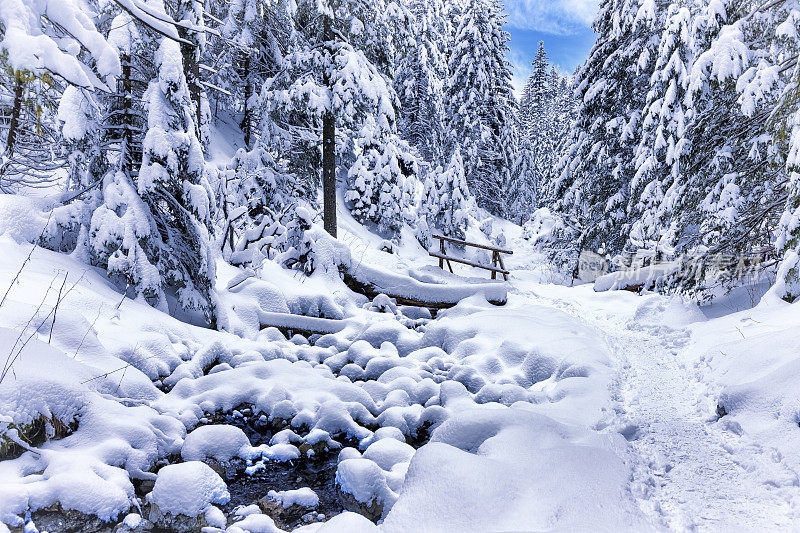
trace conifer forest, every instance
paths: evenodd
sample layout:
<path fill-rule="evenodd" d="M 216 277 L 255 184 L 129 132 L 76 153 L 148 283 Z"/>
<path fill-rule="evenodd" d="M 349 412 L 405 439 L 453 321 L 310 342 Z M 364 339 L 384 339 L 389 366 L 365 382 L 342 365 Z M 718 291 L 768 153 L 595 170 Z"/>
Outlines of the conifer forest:
<path fill-rule="evenodd" d="M 791 531 L 800 529 L 800 14 L 800 0 L 0 0 L 0 532 L 264 532 Z"/>

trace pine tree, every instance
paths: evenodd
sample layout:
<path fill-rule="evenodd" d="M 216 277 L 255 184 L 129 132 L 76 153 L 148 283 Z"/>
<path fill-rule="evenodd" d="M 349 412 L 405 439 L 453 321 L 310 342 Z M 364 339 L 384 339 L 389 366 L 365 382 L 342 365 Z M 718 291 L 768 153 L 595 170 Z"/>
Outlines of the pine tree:
<path fill-rule="evenodd" d="M 442 49 L 445 40 L 442 24 L 444 8 L 441 0 L 413 0 L 410 9 L 413 19 L 412 31 L 413 39 L 402 56 L 396 69 L 395 86 L 400 100 L 398 128 L 404 138 L 417 148 L 426 161 L 437 164 L 443 160 L 446 141 L 444 81 L 448 74 L 446 61 Z"/>
<path fill-rule="evenodd" d="M 451 137 L 460 140 L 465 169 L 470 187 L 479 205 L 497 214 L 502 213 L 504 208 L 503 192 L 510 177 L 515 147 L 513 124 L 516 105 L 510 83 L 510 67 L 505 57 L 508 50 L 508 33 L 503 30 L 504 17 L 501 6 L 493 0 L 470 0 L 458 16 L 458 24 L 449 63 L 450 76 L 448 100 L 448 115 Z"/>
<path fill-rule="evenodd" d="M 463 162 L 460 149 L 456 145 L 446 170 L 439 167 L 429 173 L 424 183 L 423 200 L 423 211 L 429 231 L 436 230 L 447 236 L 463 240 L 466 235 L 470 198 Z"/>
<path fill-rule="evenodd" d="M 677 205 L 683 193 L 685 182 L 681 161 L 687 142 L 687 127 L 693 111 L 685 107 L 684 102 L 689 83 L 689 67 L 692 61 L 690 40 L 692 15 L 688 7 L 672 4 L 668 9 L 645 107 L 642 125 L 642 138 L 635 154 L 636 173 L 630 186 L 631 196 L 629 202 L 628 215 L 633 220 L 631 239 L 640 247 L 651 247 L 660 243 L 671 248 L 675 245 L 674 227 Z"/>
<path fill-rule="evenodd" d="M 534 153 L 527 136 L 522 135 L 516 152 L 511 177 L 508 183 L 505 195 L 507 202 L 507 207 L 506 211 L 511 220 L 518 221 L 522 225 L 532 213 L 539 201 L 537 185 L 536 174 L 537 170 L 534 161 Z"/>
<path fill-rule="evenodd" d="M 613 254 L 622 251 L 631 224 L 626 215 L 630 184 L 636 169 L 633 163 L 633 152 L 638 145 L 645 92 L 642 88 L 648 86 L 653 70 L 653 58 L 650 51 L 656 47 L 660 36 L 654 3 L 649 0 L 639 5 L 638 0 L 603 0 L 593 26 L 598 38 L 587 60 L 577 73 L 576 89 L 581 105 L 573 131 L 571 145 L 561 164 L 562 170 L 554 196 L 559 199 L 556 208 L 569 225 L 578 229 L 581 235 L 573 245 L 576 257 L 582 249 L 599 250 Z"/>
<path fill-rule="evenodd" d="M 344 201 L 359 221 L 373 223 L 388 233 L 394 233 L 399 227 L 402 208 L 382 209 L 391 198 L 401 199 L 405 178 L 415 179 L 416 165 L 408 147 L 397 135 L 395 110 L 399 102 L 389 79 L 378 67 L 394 58 L 394 41 L 378 39 L 387 29 L 377 25 L 391 26 L 378 6 L 353 0 L 335 5 L 336 17 L 332 22 L 336 27 L 336 40 L 326 41 L 322 53 L 315 43 L 318 38 L 318 22 L 316 2 L 307 1 L 299 5 L 295 17 L 304 24 L 307 41 L 298 42 L 286 58 L 287 67 L 282 76 L 268 80 L 262 93 L 262 99 L 269 112 L 272 131 L 276 137 L 291 140 L 279 148 L 293 162 L 311 162 L 310 177 L 316 180 L 319 172 L 318 145 L 329 138 L 331 142 L 330 149 L 335 152 L 337 178 L 345 182 Z M 326 135 L 326 117 L 332 117 L 336 130 L 343 133 L 334 139 L 330 134 Z M 377 204 L 366 207 L 369 199 L 374 199 Z M 384 165 L 391 165 L 391 171 L 384 170 Z"/>
<path fill-rule="evenodd" d="M 520 136 L 520 145 L 515 157 L 513 177 L 508 189 L 509 215 L 524 222 L 537 206 L 552 205 L 553 199 L 550 193 L 557 181 L 557 165 L 567 148 L 565 140 L 573 120 L 575 105 L 571 87 L 555 66 L 549 65 L 544 43 L 540 42 L 533 64 L 533 70 L 526 84 L 521 102 L 517 129 Z"/>
<path fill-rule="evenodd" d="M 532 143 L 540 144 L 541 139 L 548 130 L 547 117 L 549 104 L 552 99 L 548 89 L 549 83 L 548 70 L 550 66 L 543 41 L 540 41 L 536 54 L 532 63 L 533 69 L 525 89 L 529 91 L 527 107 L 524 113 L 526 121 L 523 125 L 526 134 Z"/>
<path fill-rule="evenodd" d="M 197 311 L 213 326 L 215 319 L 213 294 L 214 264 L 211 256 L 208 231 L 213 206 L 209 188 L 203 173 L 204 162 L 200 143 L 195 133 L 193 108 L 183 68 L 181 49 L 175 41 L 164 38 L 154 57 L 159 76 L 151 82 L 145 94 L 148 128 L 143 144 L 144 158 L 137 180 L 120 170 L 110 173 L 104 185 L 104 204 L 97 208 L 92 216 L 90 238 L 95 263 L 106 267 L 111 275 L 121 278 L 139 298 L 165 311 L 169 310 L 168 295 L 174 294 L 180 307 L 185 310 Z"/>

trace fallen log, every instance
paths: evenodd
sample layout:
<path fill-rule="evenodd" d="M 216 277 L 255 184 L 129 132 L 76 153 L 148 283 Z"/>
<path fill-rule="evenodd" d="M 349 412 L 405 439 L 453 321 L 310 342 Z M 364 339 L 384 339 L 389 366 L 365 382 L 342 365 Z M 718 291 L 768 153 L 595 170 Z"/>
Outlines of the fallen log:
<path fill-rule="evenodd" d="M 438 284 L 421 282 L 408 276 L 400 275 L 363 264 L 359 264 L 348 269 L 344 273 L 344 281 L 351 290 L 373 298 L 379 294 L 384 294 L 396 300 L 398 304 L 435 309 L 443 309 L 453 307 L 464 299 L 481 293 L 491 304 L 500 306 L 507 304 L 507 291 L 504 283 L 458 284 Z"/>
<path fill-rule="evenodd" d="M 346 321 L 304 316 L 285 313 L 265 312 L 260 310 L 259 315 L 259 319 L 262 329 L 270 327 L 274 327 L 278 329 L 283 333 L 288 335 L 299 334 L 307 337 L 316 334 L 321 335 L 338 333 L 342 331 L 347 325 Z"/>

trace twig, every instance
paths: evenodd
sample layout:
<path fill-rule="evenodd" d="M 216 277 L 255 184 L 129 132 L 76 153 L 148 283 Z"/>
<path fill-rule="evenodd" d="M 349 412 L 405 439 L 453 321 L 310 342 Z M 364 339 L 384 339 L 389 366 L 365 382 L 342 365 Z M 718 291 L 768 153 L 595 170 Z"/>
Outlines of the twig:
<path fill-rule="evenodd" d="M 3 305 L 11 290 L 16 283 L 26 265 L 30 260 L 33 252 L 38 247 L 38 243 L 43 237 L 52 216 L 52 210 L 48 215 L 45 225 L 36 242 L 32 243 L 33 245 L 25 260 L 23 262 L 0 301 L 0 308 Z"/>
<path fill-rule="evenodd" d="M 78 279 L 70 287 L 57 302 L 55 307 L 47 314 L 39 325 L 23 342 L 17 351 L 16 355 L 12 356 L 17 345 L 29 325 L 38 314 L 38 312 L 44 304 L 47 296 L 52 287 L 55 277 L 48 288 L 44 298 L 37 308 L 37 309 L 20 334 L 12 350 L 7 357 L 2 373 L 0 373 L 0 383 L 2 383 L 9 371 L 12 369 L 13 365 L 21 355 L 24 349 L 37 332 L 53 314 L 60 301 L 66 298 L 69 294 L 84 278 L 86 271 L 84 271 Z"/>
<path fill-rule="evenodd" d="M 76 358 L 80 349 L 81 349 L 84 342 L 89 333 L 89 332 L 93 330 L 96 323 L 100 316 L 102 310 L 103 304 L 101 304 L 98 309 L 98 312 L 90 326 L 86 331 L 83 336 L 72 358 Z"/>
<path fill-rule="evenodd" d="M 68 273 L 66 273 L 64 279 L 60 287 L 57 299 L 56 304 L 53 309 L 53 318 L 48 337 L 48 344 L 51 344 L 52 334 L 56 324 L 56 320 L 58 308 L 60 303 L 62 299 L 62 295 L 64 287 L 67 281 Z"/>

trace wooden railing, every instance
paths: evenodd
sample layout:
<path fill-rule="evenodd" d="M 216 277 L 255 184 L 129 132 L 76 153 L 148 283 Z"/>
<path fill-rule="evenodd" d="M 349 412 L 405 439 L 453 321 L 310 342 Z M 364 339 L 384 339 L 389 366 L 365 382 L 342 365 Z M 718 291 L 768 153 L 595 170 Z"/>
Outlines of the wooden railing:
<path fill-rule="evenodd" d="M 444 270 L 444 264 L 446 263 L 451 273 L 453 273 L 451 261 L 490 271 L 491 271 L 491 279 L 496 279 L 498 273 L 503 275 L 504 280 L 508 280 L 509 271 L 505 269 L 501 254 L 513 255 L 513 251 L 498 248 L 486 245 L 468 242 L 463 240 L 453 238 L 434 234 L 433 238 L 440 241 L 439 252 L 430 251 L 429 255 L 439 259 L 439 267 Z M 463 259 L 449 256 L 447 255 L 444 242 L 448 242 L 476 248 L 488 250 L 492 252 L 492 262 L 491 266 L 484 265 Z"/>

